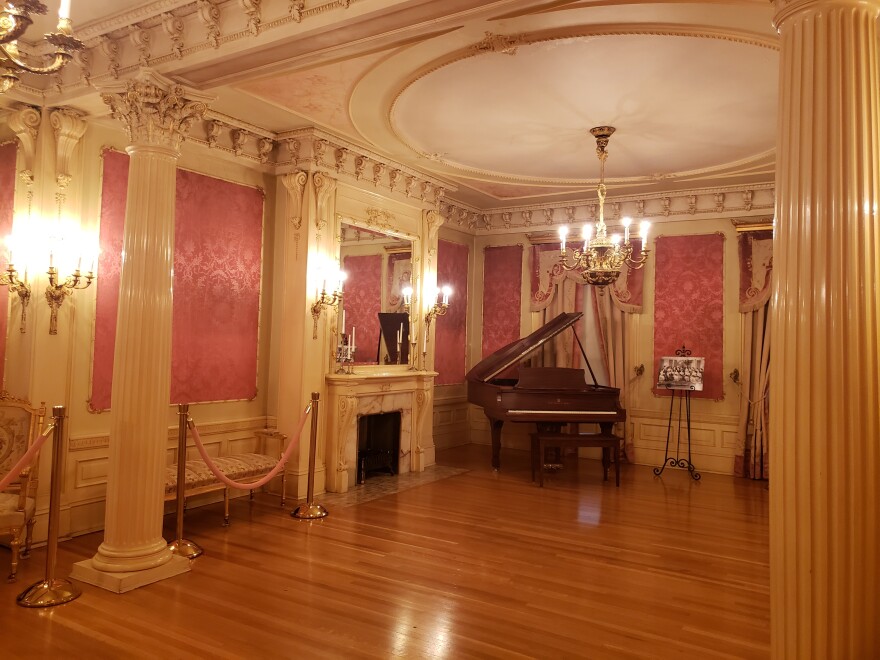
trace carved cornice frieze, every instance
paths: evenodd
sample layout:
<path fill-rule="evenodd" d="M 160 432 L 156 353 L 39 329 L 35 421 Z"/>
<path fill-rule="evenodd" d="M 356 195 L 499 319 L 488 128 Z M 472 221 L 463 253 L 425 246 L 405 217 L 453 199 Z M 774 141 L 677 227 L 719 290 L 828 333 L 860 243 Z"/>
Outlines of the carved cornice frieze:
<path fill-rule="evenodd" d="M 330 172 L 339 177 L 349 177 L 357 181 L 368 181 L 376 187 L 430 204 L 439 204 L 448 189 L 456 189 L 445 182 L 407 167 L 332 134 L 315 128 L 307 128 L 277 134 L 274 139 L 279 146 L 276 164 L 281 167 L 292 167 Z"/>
<path fill-rule="evenodd" d="M 343 10 L 359 0 L 329 0 L 307 7 L 305 0 L 289 0 L 285 2 L 262 0 L 158 0 L 107 18 L 77 27 L 76 36 L 85 43 L 82 59 L 78 58 L 79 69 L 72 67 L 47 87 L 45 78 L 27 76 L 27 80 L 43 87 L 38 93 L 59 92 L 87 87 L 92 82 L 100 86 L 110 80 L 129 75 L 146 66 L 156 67 L 231 43 L 257 38 L 266 31 L 298 25 L 333 10 Z M 38 49 L 31 53 L 29 44 L 22 44 L 22 52 L 36 56 L 47 54 Z M 120 48 L 119 42 L 128 37 L 131 47 Z"/>
<path fill-rule="evenodd" d="M 761 184 L 744 187 L 718 188 L 672 193 L 660 193 L 641 197 L 629 196 L 606 200 L 606 207 L 618 210 L 613 216 L 610 212 L 606 219 L 613 222 L 626 215 L 638 218 L 650 219 L 654 218 L 685 219 L 689 216 L 709 217 L 747 212 L 772 212 L 775 204 L 773 184 Z M 440 213 L 452 225 L 475 232 L 503 233 L 524 231 L 539 226 L 552 226 L 590 221 L 595 222 L 598 215 L 598 207 L 593 199 L 576 202 L 505 208 L 489 211 L 481 210 L 457 201 L 442 201 L 439 206 Z M 738 198 L 742 200 L 742 205 L 733 205 L 731 201 Z M 541 220 L 536 221 L 535 212 Z"/>
<path fill-rule="evenodd" d="M 129 80 L 123 85 L 108 89 L 101 94 L 103 101 L 110 107 L 112 116 L 124 124 L 132 144 L 147 144 L 167 147 L 177 150 L 186 138 L 192 125 L 204 116 L 210 97 L 175 83 L 149 70 L 145 70 L 137 78 Z"/>

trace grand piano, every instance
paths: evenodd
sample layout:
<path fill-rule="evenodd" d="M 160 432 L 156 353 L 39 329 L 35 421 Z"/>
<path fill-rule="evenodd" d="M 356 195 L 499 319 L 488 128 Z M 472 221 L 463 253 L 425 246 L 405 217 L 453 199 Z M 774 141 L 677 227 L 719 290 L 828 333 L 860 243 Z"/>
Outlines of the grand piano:
<path fill-rule="evenodd" d="M 594 384 L 588 384 L 583 369 L 548 367 L 519 367 L 517 374 L 512 368 L 541 349 L 543 345 L 574 324 L 583 314 L 579 312 L 561 314 L 536 331 L 501 348 L 474 366 L 467 375 L 468 401 L 482 407 L 490 422 L 492 447 L 492 467 L 500 470 L 501 429 L 505 421 L 537 423 L 539 432 L 559 432 L 564 423 L 599 423 L 603 433 L 610 433 L 612 424 L 626 420 L 625 410 L 619 406 L 619 389 L 598 384 L 576 332 L 576 338 Z"/>

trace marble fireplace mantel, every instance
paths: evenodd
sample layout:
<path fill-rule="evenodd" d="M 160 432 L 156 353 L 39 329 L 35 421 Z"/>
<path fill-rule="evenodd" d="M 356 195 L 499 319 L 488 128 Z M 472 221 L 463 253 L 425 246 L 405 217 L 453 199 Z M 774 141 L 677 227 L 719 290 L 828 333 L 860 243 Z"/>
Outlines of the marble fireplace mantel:
<path fill-rule="evenodd" d="M 365 415 L 401 411 L 399 472 L 422 471 L 435 460 L 435 450 L 432 433 L 432 402 L 433 382 L 436 371 L 409 371 L 402 367 L 385 370 L 368 367 L 359 372 L 356 366 L 354 374 L 332 374 L 326 376 L 328 389 L 327 428 L 325 448 L 326 490 L 330 492 L 345 492 L 356 484 L 358 418 Z"/>

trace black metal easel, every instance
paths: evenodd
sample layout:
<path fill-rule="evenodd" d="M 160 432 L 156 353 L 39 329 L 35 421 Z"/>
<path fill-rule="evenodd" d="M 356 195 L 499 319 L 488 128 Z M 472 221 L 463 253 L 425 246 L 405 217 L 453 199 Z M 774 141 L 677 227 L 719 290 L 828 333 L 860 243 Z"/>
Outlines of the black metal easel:
<path fill-rule="evenodd" d="M 662 465 L 653 469 L 654 476 L 661 476 L 667 466 L 686 468 L 693 479 L 698 482 L 701 478 L 691 460 L 691 432 L 690 409 L 690 397 L 693 386 L 685 389 L 677 388 L 667 385 L 671 392 L 665 455 Z M 679 407 L 678 411 L 676 444 L 674 456 L 670 456 L 669 448 L 673 425 L 672 419 L 676 394 L 678 392 Z M 682 405 L 684 401 L 686 418 L 686 426 L 687 458 L 681 458 Z M 691 351 L 684 346 L 676 351 L 676 356 L 686 357 L 691 355 Z"/>

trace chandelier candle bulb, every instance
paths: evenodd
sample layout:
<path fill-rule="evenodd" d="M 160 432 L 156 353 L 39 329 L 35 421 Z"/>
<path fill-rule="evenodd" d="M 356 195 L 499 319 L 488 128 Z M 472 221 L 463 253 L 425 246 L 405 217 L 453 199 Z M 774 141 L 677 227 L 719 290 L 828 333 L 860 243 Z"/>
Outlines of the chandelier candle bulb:
<path fill-rule="evenodd" d="M 568 226 L 561 226 L 558 231 L 561 241 L 561 252 L 564 253 L 566 252 L 566 239 L 568 232 Z"/>
<path fill-rule="evenodd" d="M 582 234 L 584 241 L 584 249 L 586 250 L 587 247 L 592 235 L 592 227 L 589 223 L 585 223 L 583 227 Z"/>
<path fill-rule="evenodd" d="M 630 233 L 629 229 L 631 222 L 631 218 L 627 217 L 622 218 L 622 222 L 624 229 L 624 243 L 627 244 L 630 242 Z"/>
<path fill-rule="evenodd" d="M 71 0 L 61 0 L 59 8 L 59 19 L 64 20 L 70 18 L 70 10 Z"/>
<path fill-rule="evenodd" d="M 443 296 L 442 304 L 447 305 L 449 301 L 449 297 L 451 293 L 451 288 L 448 286 L 444 286 L 442 290 Z"/>
<path fill-rule="evenodd" d="M 610 238 L 611 242 L 614 246 L 618 246 L 621 242 L 621 238 L 619 234 L 615 233 L 616 234 L 612 234 Z"/>
<path fill-rule="evenodd" d="M 640 237 L 642 241 L 642 248 L 644 251 L 647 241 L 649 228 L 651 223 L 647 221 L 643 221 L 640 226 Z"/>

